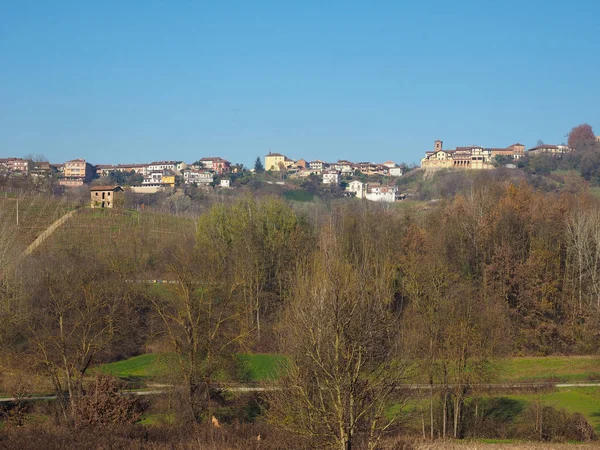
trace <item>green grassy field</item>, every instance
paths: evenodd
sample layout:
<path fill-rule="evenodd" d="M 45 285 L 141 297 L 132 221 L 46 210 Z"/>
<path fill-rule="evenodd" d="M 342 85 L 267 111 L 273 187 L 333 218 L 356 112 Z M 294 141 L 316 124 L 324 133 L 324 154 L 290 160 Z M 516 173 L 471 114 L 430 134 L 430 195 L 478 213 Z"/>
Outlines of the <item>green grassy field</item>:
<path fill-rule="evenodd" d="M 241 354 L 236 357 L 241 364 L 244 376 L 242 378 L 247 381 L 253 382 L 257 382 L 274 379 L 278 377 L 280 373 L 282 364 L 285 362 L 285 357 L 281 355 L 263 354 Z"/>
<path fill-rule="evenodd" d="M 497 376 L 494 382 L 539 382 L 543 381 L 574 382 L 582 382 L 600 380 L 600 358 L 588 356 L 576 356 L 572 357 L 523 357 L 500 360 L 493 364 Z M 169 360 L 167 356 L 158 354 L 146 354 L 115 363 L 106 364 L 99 369 L 120 377 L 140 377 L 151 378 L 161 374 Z M 241 354 L 237 356 L 245 374 L 245 380 L 254 382 L 272 379 L 278 376 L 281 364 L 284 360 L 284 356 L 271 354 Z"/>
<path fill-rule="evenodd" d="M 526 404 L 539 400 L 543 405 L 552 406 L 558 409 L 564 409 L 572 413 L 578 412 L 585 416 L 589 423 L 593 426 L 597 433 L 600 433 L 600 387 L 570 387 L 568 388 L 558 388 L 550 392 L 538 394 L 516 395 L 506 395 L 505 397 L 509 399 L 520 401 Z"/>
<path fill-rule="evenodd" d="M 163 353 L 150 353 L 115 362 L 102 365 L 94 370 L 128 380 L 164 381 L 178 364 L 175 354 Z M 285 356 L 266 354 L 246 354 L 235 355 L 240 367 L 235 381 L 244 382 L 259 382 L 277 378 L 282 364 L 285 360 Z"/>
<path fill-rule="evenodd" d="M 580 382 L 585 381 L 600 381 L 600 358 L 589 356 L 574 356 L 572 357 L 522 357 L 505 359 L 496 363 L 497 373 L 499 381 L 510 382 L 545 381 Z"/>
<path fill-rule="evenodd" d="M 313 200 L 314 196 L 309 192 L 305 190 L 301 189 L 299 190 L 288 190 L 283 193 L 284 198 L 288 200 L 300 202 L 309 202 Z"/>
<path fill-rule="evenodd" d="M 100 372 L 112 375 L 120 378 L 129 379 L 134 379 L 138 378 L 151 380 L 163 378 L 176 363 L 176 356 L 172 354 L 165 354 L 151 353 L 133 357 L 128 359 L 103 365 L 97 368 Z"/>

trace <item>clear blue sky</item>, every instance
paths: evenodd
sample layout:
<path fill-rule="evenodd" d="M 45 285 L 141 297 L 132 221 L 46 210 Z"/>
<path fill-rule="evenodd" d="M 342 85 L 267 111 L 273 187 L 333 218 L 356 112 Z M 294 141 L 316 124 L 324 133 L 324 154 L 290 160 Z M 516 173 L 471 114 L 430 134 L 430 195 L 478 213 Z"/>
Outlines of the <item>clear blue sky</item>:
<path fill-rule="evenodd" d="M 93 163 L 147 162 L 158 159 L 179 159 L 191 162 L 204 156 L 219 156 L 248 165 L 270 150 L 297 158 L 335 160 L 417 162 L 438 138 L 448 148 L 460 145 L 507 146 L 517 141 L 532 147 L 538 139 L 559 144 L 572 126 L 588 121 L 600 135 L 600 2 L 596 0 L 392 1 L 186 1 L 182 0 L 54 1 L 0 0 L 0 157 L 42 153 L 54 163 L 81 156 Z"/>

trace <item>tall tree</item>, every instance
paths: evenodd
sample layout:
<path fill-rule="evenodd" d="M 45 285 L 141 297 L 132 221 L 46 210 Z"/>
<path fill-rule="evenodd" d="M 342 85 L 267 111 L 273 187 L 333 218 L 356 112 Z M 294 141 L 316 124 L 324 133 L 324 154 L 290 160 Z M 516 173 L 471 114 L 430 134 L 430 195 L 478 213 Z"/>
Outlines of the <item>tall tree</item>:
<path fill-rule="evenodd" d="M 167 255 L 169 263 L 169 275 L 174 277 L 174 283 L 167 285 L 164 293 L 150 296 L 155 311 L 162 322 L 165 335 L 177 357 L 182 390 L 187 419 L 198 422 L 212 416 L 212 385 L 215 374 L 225 360 L 234 353 L 233 346 L 245 336 L 239 332 L 238 319 L 244 316 L 237 307 L 235 292 L 236 288 L 222 272 L 220 277 L 213 278 L 204 258 L 210 249 L 194 249 L 194 241 L 182 239 L 180 243 L 172 248 Z"/>
<path fill-rule="evenodd" d="M 395 408 L 392 413 L 391 406 L 401 404 L 405 395 L 398 388 L 406 373 L 404 366 L 395 358 L 398 327 L 394 304 L 395 267 L 392 261 L 373 257 L 363 263 L 344 251 L 331 221 L 322 234 L 318 250 L 299 267 L 290 302 L 285 311 L 281 325 L 281 348 L 290 358 L 278 388 L 268 393 L 270 420 L 294 432 L 316 440 L 320 444 L 343 450 L 348 450 L 355 446 L 372 449 L 376 448 L 381 438 L 397 421 L 402 408 Z"/>
<path fill-rule="evenodd" d="M 258 173 L 264 172 L 264 167 L 263 165 L 260 157 L 257 157 L 255 161 L 254 168 L 257 174 Z"/>
<path fill-rule="evenodd" d="M 580 150 L 585 148 L 595 143 L 595 136 L 592 128 L 589 124 L 585 123 L 572 128 L 568 135 L 568 144 L 572 149 Z"/>

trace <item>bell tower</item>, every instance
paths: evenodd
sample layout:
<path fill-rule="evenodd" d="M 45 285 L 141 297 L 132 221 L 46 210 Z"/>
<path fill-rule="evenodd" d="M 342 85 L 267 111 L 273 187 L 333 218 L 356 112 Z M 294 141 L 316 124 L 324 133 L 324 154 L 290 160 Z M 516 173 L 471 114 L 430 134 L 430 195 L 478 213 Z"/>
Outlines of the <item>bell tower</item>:
<path fill-rule="evenodd" d="M 436 140 L 435 142 L 434 151 L 436 152 L 442 150 L 443 145 L 443 141 L 440 140 Z"/>

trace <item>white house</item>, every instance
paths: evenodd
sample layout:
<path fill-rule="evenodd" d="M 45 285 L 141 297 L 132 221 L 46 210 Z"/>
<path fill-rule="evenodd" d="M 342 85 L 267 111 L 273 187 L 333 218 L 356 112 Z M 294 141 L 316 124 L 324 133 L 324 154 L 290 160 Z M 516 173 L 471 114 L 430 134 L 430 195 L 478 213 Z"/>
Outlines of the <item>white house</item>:
<path fill-rule="evenodd" d="M 338 185 L 339 183 L 339 172 L 336 170 L 327 170 L 322 173 L 322 180 L 323 184 L 327 184 Z"/>
<path fill-rule="evenodd" d="M 148 172 L 156 172 L 160 171 L 169 170 L 176 172 L 179 172 L 187 168 L 187 164 L 181 161 L 160 161 L 154 162 L 148 165 Z"/>
<path fill-rule="evenodd" d="M 327 164 L 320 160 L 314 160 L 316 161 L 312 161 L 309 163 L 309 167 L 313 173 L 320 173 L 327 165 Z"/>
<path fill-rule="evenodd" d="M 162 181 L 163 173 L 162 169 L 161 171 L 153 171 L 149 173 L 145 176 L 143 181 L 143 185 L 160 185 Z"/>
<path fill-rule="evenodd" d="M 228 179 L 221 179 L 220 182 L 220 187 L 227 188 L 231 187 L 230 186 L 230 180 Z"/>
<path fill-rule="evenodd" d="M 383 202 L 396 202 L 397 188 L 398 187 L 394 186 L 382 185 L 378 183 L 367 184 L 365 196 L 367 200 Z"/>
<path fill-rule="evenodd" d="M 198 170 L 185 170 L 184 173 L 184 180 L 185 184 L 190 185 L 208 185 L 212 183 L 214 179 L 214 177 L 212 173 L 208 171 Z"/>
<path fill-rule="evenodd" d="M 365 184 L 360 181 L 356 180 L 354 180 L 349 183 L 346 189 L 349 193 L 351 193 L 355 194 L 355 197 L 360 199 L 364 198 L 365 190 Z"/>
<path fill-rule="evenodd" d="M 401 167 L 397 166 L 393 167 L 388 168 L 388 170 L 389 176 L 394 177 L 399 177 L 403 175 L 403 173 Z"/>

